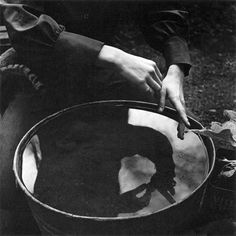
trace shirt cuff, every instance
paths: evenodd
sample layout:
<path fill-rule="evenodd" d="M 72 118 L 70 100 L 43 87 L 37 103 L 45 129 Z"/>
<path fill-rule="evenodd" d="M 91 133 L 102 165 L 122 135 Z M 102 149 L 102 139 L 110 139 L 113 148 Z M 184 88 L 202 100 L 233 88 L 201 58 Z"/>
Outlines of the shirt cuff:
<path fill-rule="evenodd" d="M 181 69 L 183 70 L 185 76 L 187 76 L 189 75 L 189 71 L 191 67 L 191 62 L 188 48 L 187 44 L 185 40 L 178 36 L 173 36 L 175 37 L 172 37 L 166 41 L 164 51 L 164 55 L 166 62 L 167 69 L 170 65 L 174 64 L 181 65 Z"/>
<path fill-rule="evenodd" d="M 80 66 L 87 65 L 89 66 L 94 64 L 100 51 L 104 44 L 103 42 L 96 40 L 80 35 L 72 33 L 66 31 L 62 31 L 64 32 L 61 32 L 57 40 L 55 45 L 55 49 L 56 55 L 60 57 L 65 63 L 73 64 L 77 63 L 75 64 L 79 67 Z"/>

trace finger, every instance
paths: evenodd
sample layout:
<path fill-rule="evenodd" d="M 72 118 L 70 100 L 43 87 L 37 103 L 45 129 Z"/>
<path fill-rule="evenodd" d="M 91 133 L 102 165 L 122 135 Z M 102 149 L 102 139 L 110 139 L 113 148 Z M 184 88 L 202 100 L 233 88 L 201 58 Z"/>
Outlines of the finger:
<path fill-rule="evenodd" d="M 156 69 L 154 75 L 154 79 L 160 86 L 161 88 L 162 86 L 162 74 L 161 76 L 156 73 Z"/>
<path fill-rule="evenodd" d="M 159 109 L 158 110 L 159 112 L 163 112 L 164 108 L 165 108 L 166 94 L 166 89 L 164 88 L 163 87 L 160 93 L 161 96 L 160 97 Z"/>
<path fill-rule="evenodd" d="M 161 87 L 155 80 L 150 77 L 147 79 L 147 84 L 153 89 L 156 94 L 160 94 L 159 93 L 161 89 Z"/>
<path fill-rule="evenodd" d="M 180 101 L 183 105 L 185 108 L 185 100 L 183 92 L 183 90 L 180 94 Z"/>
<path fill-rule="evenodd" d="M 158 81 L 156 82 L 160 83 L 161 86 L 163 77 L 159 69 L 155 63 L 154 69 L 155 67 L 155 72 L 157 75 Z"/>
<path fill-rule="evenodd" d="M 181 119 L 180 120 L 177 128 L 178 134 L 177 132 L 177 137 L 183 140 L 184 138 L 185 129 L 185 125 Z"/>
<path fill-rule="evenodd" d="M 179 99 L 175 99 L 171 101 L 176 109 L 180 117 L 184 124 L 188 127 L 190 127 L 190 124 L 188 120 L 184 106 L 180 101 Z"/>
<path fill-rule="evenodd" d="M 154 97 L 154 92 L 152 88 L 146 83 L 142 83 L 139 87 L 142 92 L 144 92 L 145 95 L 149 96 Z"/>
<path fill-rule="evenodd" d="M 144 207 L 148 205 L 150 202 L 150 200 L 152 196 L 150 191 L 146 190 L 146 192 L 140 197 L 136 196 L 139 204 L 141 206 L 139 207 Z"/>
<path fill-rule="evenodd" d="M 142 184 L 131 191 L 134 191 L 132 192 L 133 196 L 139 195 L 137 194 L 144 192 L 142 191 L 146 190 L 147 186 L 147 184 Z"/>

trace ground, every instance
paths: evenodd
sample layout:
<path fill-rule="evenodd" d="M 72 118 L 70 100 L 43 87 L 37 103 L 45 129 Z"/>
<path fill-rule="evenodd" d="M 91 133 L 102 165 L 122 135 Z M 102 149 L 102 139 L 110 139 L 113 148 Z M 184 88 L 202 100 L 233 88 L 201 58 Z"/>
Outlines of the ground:
<path fill-rule="evenodd" d="M 223 109 L 236 109 L 236 64 L 235 51 L 236 41 L 235 26 L 236 6 L 235 2 L 228 2 L 213 2 L 206 4 L 196 4 L 191 6 L 190 29 L 190 47 L 193 66 L 190 77 L 186 79 L 185 88 L 185 95 L 188 108 L 200 118 L 201 122 L 205 125 L 212 121 L 223 121 Z"/>

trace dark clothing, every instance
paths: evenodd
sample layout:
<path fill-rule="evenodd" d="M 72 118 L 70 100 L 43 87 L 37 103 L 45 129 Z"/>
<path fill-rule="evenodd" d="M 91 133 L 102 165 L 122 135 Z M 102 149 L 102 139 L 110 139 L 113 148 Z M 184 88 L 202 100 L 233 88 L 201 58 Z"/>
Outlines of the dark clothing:
<path fill-rule="evenodd" d="M 62 0 L 52 1 L 6 0 L 1 4 L 3 15 L 10 37 L 12 45 L 23 58 L 23 62 L 40 74 L 42 79 L 44 77 L 43 73 L 45 67 L 60 68 L 62 69 L 67 66 L 66 71 L 71 70 L 80 70 L 84 67 L 88 68 L 93 65 L 99 52 L 104 44 L 110 44 L 115 32 L 119 20 L 132 15 L 142 31 L 147 42 L 156 50 L 163 52 L 167 67 L 172 64 L 182 64 L 186 76 L 190 68 L 190 59 L 187 44 L 185 40 L 187 34 L 186 11 L 177 10 L 165 3 L 138 1 L 125 2 L 109 1 L 66 1 Z"/>

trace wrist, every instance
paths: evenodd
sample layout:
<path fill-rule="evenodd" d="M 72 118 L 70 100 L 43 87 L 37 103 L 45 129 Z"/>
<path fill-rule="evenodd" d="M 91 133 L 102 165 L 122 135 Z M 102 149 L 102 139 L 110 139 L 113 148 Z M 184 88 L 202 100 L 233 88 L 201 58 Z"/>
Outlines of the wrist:
<path fill-rule="evenodd" d="M 101 50 L 98 56 L 96 63 L 97 66 L 109 69 L 113 69 L 115 70 L 119 68 L 122 64 L 121 60 L 122 56 L 124 53 L 123 51 L 117 48 L 106 45 L 104 45 Z"/>
<path fill-rule="evenodd" d="M 173 65 L 170 65 L 168 69 L 167 74 L 172 75 L 184 77 L 184 72 L 181 67 L 182 66 L 175 64 L 171 64 Z"/>

